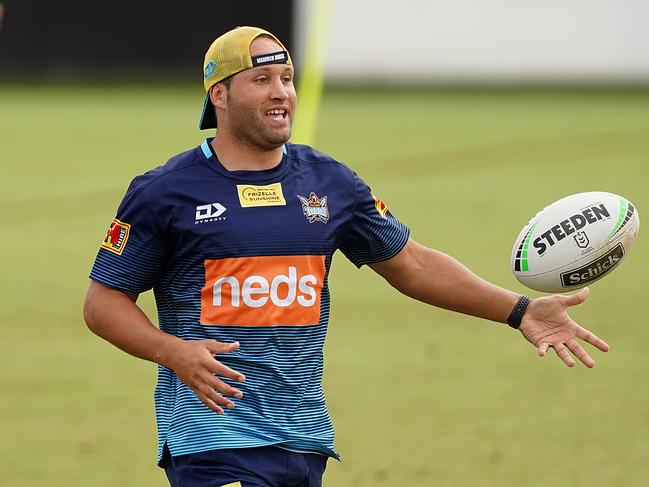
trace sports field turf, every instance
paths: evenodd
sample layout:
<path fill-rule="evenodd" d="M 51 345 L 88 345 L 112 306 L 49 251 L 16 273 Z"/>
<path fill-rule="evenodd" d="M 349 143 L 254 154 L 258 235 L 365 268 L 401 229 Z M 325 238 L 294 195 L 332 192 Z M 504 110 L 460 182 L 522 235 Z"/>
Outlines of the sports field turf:
<path fill-rule="evenodd" d="M 608 355 L 593 351 L 598 367 L 568 369 L 552 356 L 538 360 L 532 347 L 510 328 L 431 308 L 398 295 L 368 269 L 358 271 L 337 253 L 330 281 L 333 299 L 331 324 L 325 352 L 325 386 L 343 463 L 330 462 L 325 481 L 326 486 L 646 486 L 649 481 L 649 359 L 648 241 L 642 230 L 639 242 L 620 269 L 594 286 L 588 302 L 572 312 L 574 317 L 610 343 Z M 81 306 L 94 254 L 131 177 L 202 141 L 203 134 L 196 129 L 202 98 L 200 87 L 182 85 L 165 87 L 0 87 L 0 136 L 2 243 L 0 370 L 0 485 L 10 487 L 165 486 L 164 475 L 155 465 L 155 427 L 152 400 L 156 366 L 127 356 L 89 333 L 81 320 Z M 620 193 L 635 203 L 642 218 L 649 214 L 649 92 L 447 91 L 349 90 L 326 93 L 315 145 L 355 168 L 396 215 L 409 224 L 416 240 L 454 255 L 480 275 L 503 286 L 524 292 L 509 271 L 509 253 L 521 226 L 540 208 L 564 195 L 595 189 Z M 151 295 L 141 297 L 144 308 L 153 312 Z"/>

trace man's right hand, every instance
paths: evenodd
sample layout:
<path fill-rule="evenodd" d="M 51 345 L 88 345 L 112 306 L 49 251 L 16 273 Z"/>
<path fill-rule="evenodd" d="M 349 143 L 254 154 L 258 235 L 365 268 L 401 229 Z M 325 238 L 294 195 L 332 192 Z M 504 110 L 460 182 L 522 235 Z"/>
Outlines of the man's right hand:
<path fill-rule="evenodd" d="M 137 296 L 113 289 L 91 280 L 84 305 L 84 318 L 91 331 L 130 354 L 165 366 L 173 370 L 184 384 L 190 387 L 207 407 L 220 414 L 224 413 L 223 407 L 234 408 L 234 403 L 223 396 L 229 396 L 239 399 L 243 396 L 242 392 L 228 385 L 217 376 L 240 382 L 245 380 L 244 375 L 229 368 L 215 358 L 216 354 L 232 353 L 239 348 L 239 342 L 224 343 L 213 340 L 200 340 L 186 341 L 162 331 L 151 323 L 147 316 L 136 304 Z"/>
<path fill-rule="evenodd" d="M 202 403 L 212 410 L 219 414 L 224 414 L 224 407 L 231 409 L 235 407 L 234 403 L 224 396 L 240 399 L 244 396 L 241 391 L 232 387 L 217 376 L 225 377 L 238 382 L 244 382 L 246 376 L 229 368 L 216 359 L 215 355 L 220 354 L 232 353 L 239 348 L 239 342 L 225 343 L 214 340 L 191 340 L 191 341 L 174 342 L 173 350 L 169 351 L 165 364 L 174 371 L 181 381 L 193 390 Z"/>

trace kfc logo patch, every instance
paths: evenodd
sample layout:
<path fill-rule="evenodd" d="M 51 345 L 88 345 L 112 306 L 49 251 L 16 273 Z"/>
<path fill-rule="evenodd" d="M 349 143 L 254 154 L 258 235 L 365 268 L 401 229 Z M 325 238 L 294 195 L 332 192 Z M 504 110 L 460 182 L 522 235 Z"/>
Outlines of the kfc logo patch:
<path fill-rule="evenodd" d="M 121 255 L 124 249 L 128 239 L 130 231 L 130 225 L 117 219 L 114 219 L 110 226 L 100 247 L 103 248 L 118 255 Z"/>
<path fill-rule="evenodd" d="M 375 204 L 375 208 L 382 218 L 387 218 L 386 214 L 387 216 L 388 209 L 384 202 L 379 198 L 373 194 L 372 194 Z"/>

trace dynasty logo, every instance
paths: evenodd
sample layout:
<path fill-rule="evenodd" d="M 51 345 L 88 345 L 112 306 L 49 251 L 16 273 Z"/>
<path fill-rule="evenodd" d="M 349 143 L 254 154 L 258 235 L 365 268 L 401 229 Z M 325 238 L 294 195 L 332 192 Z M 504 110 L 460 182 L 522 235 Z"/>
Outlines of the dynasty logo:
<path fill-rule="evenodd" d="M 568 287 L 580 285 L 596 280 L 612 270 L 624 257 L 624 249 L 621 242 L 604 255 L 580 268 L 560 274 L 561 280 L 563 287 Z"/>
<path fill-rule="evenodd" d="M 221 221 L 227 218 L 221 215 L 228 209 L 219 203 L 212 203 L 208 204 L 200 205 L 196 206 L 195 217 L 195 224 L 217 221 Z"/>
<path fill-rule="evenodd" d="M 571 235 L 577 232 L 588 225 L 593 224 L 606 218 L 612 217 L 603 203 L 598 205 L 593 205 L 572 216 L 547 230 L 533 241 L 533 246 L 537 251 L 538 255 L 543 255 L 547 250 L 549 246 L 553 246 L 558 242 Z M 576 240 L 579 247 L 583 246 L 584 239 Z M 580 241 L 582 245 L 579 245 Z"/>

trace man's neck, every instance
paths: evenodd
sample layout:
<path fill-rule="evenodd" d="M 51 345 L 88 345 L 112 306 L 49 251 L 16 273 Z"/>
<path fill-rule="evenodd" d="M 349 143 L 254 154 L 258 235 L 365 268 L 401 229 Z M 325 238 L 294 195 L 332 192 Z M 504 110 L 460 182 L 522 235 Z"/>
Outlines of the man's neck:
<path fill-rule="evenodd" d="M 257 149 L 219 135 L 218 133 L 210 143 L 219 161 L 228 171 L 247 170 L 265 170 L 274 168 L 280 163 L 283 156 L 283 147 L 281 146 L 275 149 L 267 150 Z"/>

